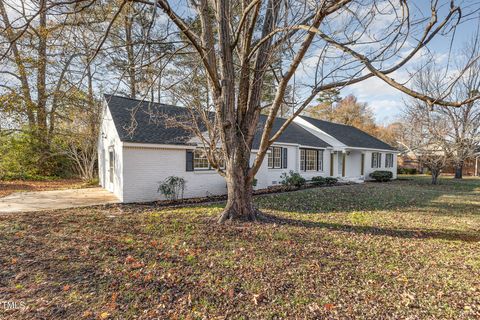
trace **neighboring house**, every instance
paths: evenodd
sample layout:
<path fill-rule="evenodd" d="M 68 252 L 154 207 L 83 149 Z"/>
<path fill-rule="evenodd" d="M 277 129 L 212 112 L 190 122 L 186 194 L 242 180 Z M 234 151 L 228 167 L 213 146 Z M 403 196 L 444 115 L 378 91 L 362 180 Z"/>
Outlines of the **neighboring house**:
<path fill-rule="evenodd" d="M 463 167 L 462 174 L 466 176 L 480 176 L 480 147 L 478 148 L 477 148 L 474 154 L 469 159 L 465 160 Z M 455 168 L 450 163 L 442 172 L 442 173 L 449 174 L 455 174 Z"/>
<path fill-rule="evenodd" d="M 113 193 L 123 202 L 145 202 L 163 199 L 157 191 L 159 183 L 169 176 L 183 177 L 186 181 L 185 197 L 201 197 L 226 193 L 226 184 L 223 178 L 209 167 L 208 162 L 202 153 L 202 148 L 195 143 L 196 139 L 188 130 L 166 123 L 165 118 L 181 118 L 188 113 L 186 108 L 148 102 L 106 94 L 98 147 L 100 184 Z M 256 189 L 263 188 L 281 183 L 281 174 L 292 170 L 299 173 L 308 180 L 315 176 L 332 176 L 341 179 L 361 182 L 368 178 L 369 173 L 376 170 L 390 170 L 396 179 L 397 159 L 397 151 L 392 147 L 354 127 L 341 125 L 306 117 L 297 117 L 271 147 L 256 176 L 257 182 Z M 254 139 L 251 157 L 251 163 L 255 159 L 261 136 L 260 130 Z M 277 118 L 273 125 L 273 133 L 284 123 L 285 119 Z M 259 122 L 265 121 L 266 117 L 262 115 Z M 129 130 L 133 123 L 134 130 Z"/>
<path fill-rule="evenodd" d="M 417 154 L 416 156 L 414 152 L 409 151 L 398 156 L 398 167 L 408 169 L 416 169 L 418 173 L 425 173 L 429 170 L 418 160 Z M 478 148 L 474 154 L 469 159 L 465 160 L 462 172 L 464 176 L 480 176 L 480 148 Z M 453 165 L 449 164 L 442 170 L 442 174 L 453 175 L 455 174 L 455 169 Z"/>

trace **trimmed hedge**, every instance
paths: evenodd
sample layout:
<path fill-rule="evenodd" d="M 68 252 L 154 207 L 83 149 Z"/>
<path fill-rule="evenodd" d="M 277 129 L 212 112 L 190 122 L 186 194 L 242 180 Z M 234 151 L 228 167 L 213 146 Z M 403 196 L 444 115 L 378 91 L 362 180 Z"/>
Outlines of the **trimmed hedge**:
<path fill-rule="evenodd" d="M 328 185 L 329 186 L 335 185 L 338 181 L 338 179 L 337 178 L 329 177 L 315 176 L 317 177 L 312 177 L 311 181 L 313 185 L 318 186 Z"/>
<path fill-rule="evenodd" d="M 378 170 L 371 173 L 370 172 L 370 177 L 380 182 L 386 182 L 392 179 L 393 177 L 393 176 L 392 172 L 388 171 L 384 171 Z"/>
<path fill-rule="evenodd" d="M 312 179 L 311 180 L 313 185 L 318 186 L 326 185 L 326 179 L 324 177 L 320 176 L 315 176 L 317 177 L 312 177 Z"/>
<path fill-rule="evenodd" d="M 338 180 L 337 178 L 330 177 L 326 177 L 325 180 L 327 185 L 331 186 L 337 184 Z"/>

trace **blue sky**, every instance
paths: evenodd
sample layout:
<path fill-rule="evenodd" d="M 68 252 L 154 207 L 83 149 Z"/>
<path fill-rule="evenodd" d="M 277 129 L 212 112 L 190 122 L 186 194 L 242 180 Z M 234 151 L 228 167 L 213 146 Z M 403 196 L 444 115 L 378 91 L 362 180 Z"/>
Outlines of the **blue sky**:
<path fill-rule="evenodd" d="M 345 88 L 341 92 L 342 96 L 353 94 L 358 97 L 361 102 L 367 102 L 375 114 L 376 119 L 379 124 L 387 124 L 392 122 L 401 117 L 402 110 L 405 99 L 410 98 L 406 95 L 396 90 L 389 86 L 381 80 L 373 78 L 350 87 Z M 466 42 L 471 40 L 478 27 L 478 23 L 479 13 L 476 14 L 457 26 L 454 39 L 454 48 L 460 46 Z M 430 43 L 428 48 L 436 57 L 434 63 L 442 65 L 446 65 L 448 60 L 448 55 L 452 33 L 445 36 L 439 36 Z M 415 65 L 415 58 L 412 63 L 407 64 L 406 67 L 392 76 L 395 79 L 408 78 L 408 73 Z M 430 2 L 427 0 L 415 1 L 416 10 L 420 10 L 428 14 Z M 457 5 L 459 4 L 465 6 L 471 12 L 476 7 L 478 7 L 478 1 L 457 1 Z M 415 3 L 411 1 L 410 6 Z M 452 55 L 453 60 L 456 55 Z"/>

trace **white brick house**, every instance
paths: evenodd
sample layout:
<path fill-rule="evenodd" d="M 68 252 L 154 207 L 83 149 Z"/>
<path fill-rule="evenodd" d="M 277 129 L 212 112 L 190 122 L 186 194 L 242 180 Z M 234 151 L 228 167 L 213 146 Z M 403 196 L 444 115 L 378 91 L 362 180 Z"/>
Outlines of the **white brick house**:
<path fill-rule="evenodd" d="M 175 116 L 184 112 L 184 108 L 153 103 L 116 96 L 106 95 L 98 144 L 100 185 L 116 195 L 122 202 L 145 202 L 158 200 L 163 198 L 157 191 L 159 183 L 169 176 L 183 177 L 186 181 L 185 197 L 199 197 L 226 193 L 226 184 L 223 178 L 211 169 L 187 132 L 181 129 L 167 126 L 160 120 L 152 116 L 152 108 L 158 113 Z M 364 181 L 374 170 L 390 170 L 396 179 L 397 163 L 397 152 L 389 145 L 355 128 L 305 117 L 297 117 L 273 145 L 256 176 L 257 182 L 256 188 L 263 188 L 280 183 L 282 173 L 292 170 L 299 173 L 307 179 L 317 176 L 331 176 L 347 180 Z M 250 161 L 255 159 L 261 132 L 255 138 Z M 275 121 L 273 130 L 278 129 L 285 120 L 279 118 Z M 127 130 L 133 122 L 136 126 L 135 131 Z"/>

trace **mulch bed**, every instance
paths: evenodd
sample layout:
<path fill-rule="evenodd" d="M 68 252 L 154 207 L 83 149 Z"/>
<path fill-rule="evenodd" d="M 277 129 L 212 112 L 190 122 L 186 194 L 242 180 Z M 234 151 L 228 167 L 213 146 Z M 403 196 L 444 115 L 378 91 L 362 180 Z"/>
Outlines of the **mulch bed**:
<path fill-rule="evenodd" d="M 213 204 L 223 202 L 227 200 L 227 195 L 211 195 L 213 196 L 181 199 L 175 200 L 161 200 L 150 202 L 142 202 L 131 204 L 126 204 L 124 205 L 130 207 L 133 205 L 144 207 L 152 208 L 159 207 L 179 207 L 202 204 Z M 308 184 L 302 187 L 298 188 L 294 188 L 281 185 L 273 186 L 267 188 L 255 190 L 253 191 L 254 196 L 273 194 L 277 194 L 297 191 L 307 189 L 315 188 L 340 186 L 345 185 L 353 185 L 349 182 L 339 182 L 334 185 L 322 185 L 320 186 L 312 184 Z M 109 206 L 120 206 L 117 204 L 112 205 L 106 205 Z"/>

